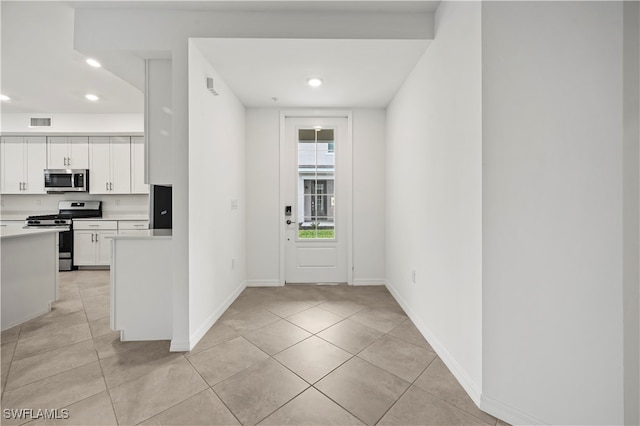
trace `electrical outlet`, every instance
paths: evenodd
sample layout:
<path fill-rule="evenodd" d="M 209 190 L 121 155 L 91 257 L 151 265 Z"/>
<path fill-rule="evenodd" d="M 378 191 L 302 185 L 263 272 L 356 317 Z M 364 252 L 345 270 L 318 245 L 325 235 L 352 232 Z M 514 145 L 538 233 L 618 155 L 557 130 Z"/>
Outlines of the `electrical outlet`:
<path fill-rule="evenodd" d="M 116 199 L 116 206 L 120 206 L 120 200 L 118 199 Z"/>
<path fill-rule="evenodd" d="M 41 205 L 41 201 L 42 200 L 38 199 L 36 201 L 36 206 L 40 207 Z"/>
<path fill-rule="evenodd" d="M 236 199 L 232 199 L 231 202 L 231 210 L 237 210 L 238 208 L 238 200 Z"/>
<path fill-rule="evenodd" d="M 416 271 L 413 267 L 411 270 L 411 282 L 415 284 L 416 282 Z"/>

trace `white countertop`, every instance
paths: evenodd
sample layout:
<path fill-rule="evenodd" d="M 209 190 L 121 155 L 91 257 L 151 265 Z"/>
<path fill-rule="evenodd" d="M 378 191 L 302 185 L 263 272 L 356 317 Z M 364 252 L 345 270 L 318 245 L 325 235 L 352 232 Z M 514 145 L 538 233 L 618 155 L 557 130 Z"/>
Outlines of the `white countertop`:
<path fill-rule="evenodd" d="M 125 221 L 123 220 L 136 221 L 148 221 L 149 217 L 148 213 L 103 213 L 102 217 L 96 218 L 74 218 L 73 221 L 79 221 L 104 220 Z"/>
<path fill-rule="evenodd" d="M 31 228 L 27 229 L 16 227 L 10 227 L 6 228 L 0 228 L 0 237 L 4 239 L 5 238 L 12 238 L 25 236 L 39 234 L 53 233 L 57 233 L 69 229 L 67 228 L 43 228 L 45 227 L 37 228 Z"/>
<path fill-rule="evenodd" d="M 172 229 L 150 229 L 148 230 L 136 232 L 136 234 L 122 234 L 105 236 L 105 238 L 108 238 L 120 240 L 135 240 L 158 239 L 172 239 Z"/>
<path fill-rule="evenodd" d="M 120 220 L 143 221 L 149 220 L 149 212 L 103 212 L 103 216 L 99 218 L 83 218 L 73 219 L 74 221 L 87 220 Z M 57 214 L 59 211 L 46 211 L 30 212 L 14 211 L 0 214 L 0 220 L 9 221 L 24 221 L 28 216 L 39 215 Z"/>
<path fill-rule="evenodd" d="M 36 215 L 40 215 L 57 214 L 57 211 L 43 211 L 33 212 L 13 211 L 5 213 L 6 212 L 0 213 L 0 220 L 7 221 L 25 221 L 28 216 Z"/>

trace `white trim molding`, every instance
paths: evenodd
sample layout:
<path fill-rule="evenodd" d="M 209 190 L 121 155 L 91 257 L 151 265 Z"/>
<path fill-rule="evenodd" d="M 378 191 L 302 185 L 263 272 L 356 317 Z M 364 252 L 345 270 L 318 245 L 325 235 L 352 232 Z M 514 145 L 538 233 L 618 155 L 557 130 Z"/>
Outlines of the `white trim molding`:
<path fill-rule="evenodd" d="M 482 395 L 481 389 L 476 382 L 472 380 L 456 360 L 430 330 L 409 307 L 408 305 L 387 279 L 386 284 L 389 291 L 412 321 L 440 358 L 462 386 L 467 393 L 478 407 L 480 406 Z"/>
<path fill-rule="evenodd" d="M 251 280 L 247 280 L 246 282 L 246 286 L 249 287 L 276 287 L 284 285 L 284 283 L 282 283 L 280 279 L 255 279 Z"/>
<path fill-rule="evenodd" d="M 547 425 L 551 423 L 545 422 L 531 415 L 522 412 L 512 407 L 492 398 L 482 395 L 481 398 L 481 402 L 480 406 L 482 410 L 500 419 L 515 425 Z"/>
<path fill-rule="evenodd" d="M 354 286 L 385 286 L 386 284 L 386 279 L 384 278 L 354 278 L 352 282 Z"/>
<path fill-rule="evenodd" d="M 241 285 L 228 297 L 218 309 L 211 314 L 195 332 L 191 334 L 188 341 L 183 341 L 177 342 L 172 339 L 170 350 L 172 352 L 180 352 L 191 351 L 208 331 L 229 307 L 246 287 L 248 282 L 243 281 Z"/>

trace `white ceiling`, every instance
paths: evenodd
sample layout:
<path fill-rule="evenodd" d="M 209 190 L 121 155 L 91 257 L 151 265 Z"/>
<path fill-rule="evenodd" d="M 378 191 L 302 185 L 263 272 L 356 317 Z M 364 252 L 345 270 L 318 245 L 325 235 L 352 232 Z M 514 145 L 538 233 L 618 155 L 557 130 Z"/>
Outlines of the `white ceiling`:
<path fill-rule="evenodd" d="M 21 2 L 1 1 L 1 25 L 0 32 L 1 44 L 0 93 L 12 97 L 11 101 L 2 103 L 2 111 L 13 113 L 29 112 L 66 113 L 142 113 L 144 105 L 142 92 L 105 70 L 90 67 L 85 62 L 86 58 L 73 49 L 73 29 L 74 9 L 66 2 Z M 102 99 L 98 102 L 90 102 L 83 97 L 87 93 L 94 93 Z"/>
<path fill-rule="evenodd" d="M 245 106 L 256 107 L 281 106 L 286 107 L 385 107 L 392 98 L 424 52 L 428 44 L 427 40 L 383 40 L 289 39 L 196 39 L 195 44 Z M 324 82 L 321 87 L 313 88 L 306 84 L 306 79 L 312 76 L 321 77 Z"/>
<path fill-rule="evenodd" d="M 314 1 L 168 1 L 113 2 L 107 1 L 72 2 L 56 1 L 32 2 L 0 1 L 1 13 L 1 68 L 0 93 L 10 96 L 13 100 L 2 103 L 2 112 L 95 113 L 143 113 L 143 95 L 141 91 L 104 69 L 91 68 L 85 62 L 86 57 L 73 49 L 73 27 L 74 7 L 101 7 L 154 8 L 190 10 L 303 10 L 311 12 L 321 10 L 352 12 L 362 11 L 391 12 L 433 12 L 439 1 L 344 1 L 336 0 Z M 383 107 L 387 104 L 428 46 L 427 40 L 329 40 L 249 39 L 198 39 L 196 44 L 242 102 L 248 106 L 313 107 Z M 305 78 L 312 75 L 321 76 L 326 82 L 320 89 L 312 89 L 305 85 Z M 93 92 L 102 98 L 99 102 L 89 102 L 83 96 Z"/>

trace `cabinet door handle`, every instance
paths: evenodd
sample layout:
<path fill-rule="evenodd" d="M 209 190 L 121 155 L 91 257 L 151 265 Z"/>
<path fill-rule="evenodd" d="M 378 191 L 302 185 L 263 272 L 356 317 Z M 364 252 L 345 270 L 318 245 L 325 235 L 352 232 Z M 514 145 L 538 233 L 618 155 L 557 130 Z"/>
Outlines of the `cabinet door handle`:
<path fill-rule="evenodd" d="M 66 167 L 67 164 L 67 157 L 63 157 L 63 162 Z"/>
<path fill-rule="evenodd" d="M 93 244 L 94 240 L 94 235 L 96 234 L 91 233 L 91 241 Z"/>
<path fill-rule="evenodd" d="M 67 157 L 67 165 L 70 166 L 71 164 L 71 158 L 69 157 Z"/>
<path fill-rule="evenodd" d="M 113 188 L 113 185 L 111 181 L 109 184 L 110 188 L 109 188 L 112 192 Z"/>
<path fill-rule="evenodd" d="M 107 182 L 105 182 L 105 186 L 107 188 L 105 188 L 107 192 L 109 189 L 109 183 Z"/>
<path fill-rule="evenodd" d="M 96 232 L 95 237 L 95 241 L 97 244 L 98 240 L 98 235 Z"/>

